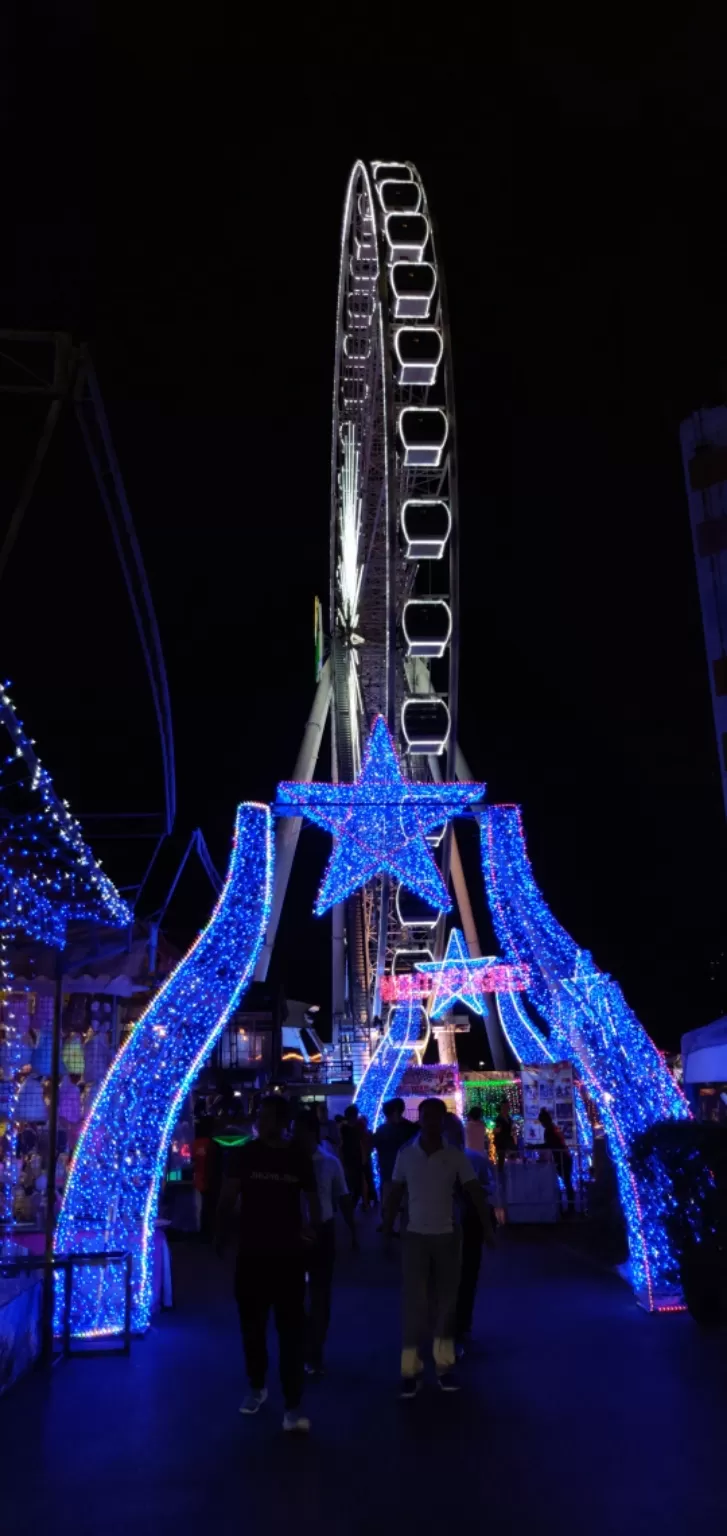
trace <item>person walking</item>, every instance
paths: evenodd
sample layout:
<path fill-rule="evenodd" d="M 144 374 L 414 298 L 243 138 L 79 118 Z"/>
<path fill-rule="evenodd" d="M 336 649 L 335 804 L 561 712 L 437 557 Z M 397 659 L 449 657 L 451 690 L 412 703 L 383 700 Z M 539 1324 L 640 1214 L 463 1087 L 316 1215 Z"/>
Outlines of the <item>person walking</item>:
<path fill-rule="evenodd" d="M 354 1211 L 363 1196 L 364 1178 L 364 1151 L 359 1124 L 359 1113 L 356 1104 L 351 1104 L 346 1108 L 340 1130 L 341 1159 L 348 1191 L 351 1197 Z"/>
<path fill-rule="evenodd" d="M 363 1169 L 362 1202 L 364 1210 L 376 1209 L 379 1197 L 374 1175 L 372 1158 L 373 1144 L 373 1137 L 368 1125 L 366 1117 L 359 1115 L 357 1124 L 361 1141 L 361 1150 Z"/>
<path fill-rule="evenodd" d="M 336 1120 L 330 1119 L 326 1102 L 318 1102 L 315 1107 L 315 1112 L 318 1118 L 320 1135 L 319 1140 L 321 1144 L 328 1143 L 330 1149 L 337 1158 L 340 1154 L 340 1130 Z"/>
<path fill-rule="evenodd" d="M 389 1237 L 404 1194 L 408 1197 L 409 1216 L 407 1229 L 402 1238 L 403 1296 L 403 1326 L 400 1397 L 407 1399 L 417 1396 L 423 1365 L 419 1349 L 427 1324 L 430 1292 L 433 1300 L 434 1322 L 433 1352 L 438 1386 L 445 1392 L 457 1391 L 459 1384 L 454 1376 L 456 1307 L 460 1270 L 460 1237 L 454 1222 L 454 1200 L 457 1187 L 472 1204 L 483 1227 L 491 1230 L 488 1206 L 474 1170 L 463 1151 L 445 1142 L 446 1107 L 440 1099 L 432 1098 L 423 1101 L 419 1109 L 420 1133 L 398 1153 L 384 1217 L 384 1232 Z"/>
<path fill-rule="evenodd" d="M 516 1150 L 516 1145 L 513 1124 L 508 1100 L 504 1097 L 500 1102 L 498 1115 L 495 1121 L 493 1137 L 499 1171 L 501 1172 L 505 1161 L 506 1153 Z"/>
<path fill-rule="evenodd" d="M 399 1152 L 417 1133 L 417 1126 L 405 1118 L 405 1101 L 398 1097 L 386 1102 L 383 1106 L 383 1122 L 374 1134 L 373 1143 L 378 1159 L 378 1167 L 380 1186 L 380 1195 L 383 1209 L 390 1192 L 393 1179 L 395 1162 Z"/>
<path fill-rule="evenodd" d="M 320 1221 L 315 1242 L 310 1249 L 307 1259 L 308 1281 L 308 1304 L 306 1322 L 305 1368 L 308 1374 L 318 1376 L 324 1375 L 324 1350 L 330 1321 L 332 1288 L 336 1253 L 336 1209 L 340 1210 L 349 1230 L 354 1251 L 358 1248 L 351 1197 L 348 1193 L 342 1165 L 337 1157 L 321 1138 L 320 1123 L 315 1113 L 302 1110 L 295 1122 L 294 1139 L 312 1161 L 320 1210 Z"/>
<path fill-rule="evenodd" d="M 482 1155 L 486 1155 L 487 1139 L 487 1133 L 481 1105 L 473 1103 L 467 1114 L 465 1130 L 465 1144 L 467 1150 L 472 1150 Z"/>
<path fill-rule="evenodd" d="M 257 1118 L 257 1138 L 239 1148 L 240 1228 L 235 1286 L 249 1386 L 240 1411 L 249 1416 L 257 1413 L 267 1399 L 267 1323 L 272 1308 L 279 1342 L 279 1366 L 285 1406 L 283 1425 L 285 1431 L 307 1432 L 311 1421 L 301 1413 L 305 1350 L 305 1286 L 306 1258 L 320 1215 L 315 1176 L 311 1158 L 299 1145 L 284 1138 L 290 1122 L 290 1107 L 278 1095 L 262 1099 Z M 310 1226 L 305 1224 L 302 1200 L 306 1199 Z"/>
<path fill-rule="evenodd" d="M 191 1149 L 196 1220 L 198 1230 L 203 1241 L 210 1241 L 213 1233 L 216 1203 L 214 1172 L 215 1149 L 211 1135 L 212 1123 L 209 1118 L 199 1121 Z"/>
<path fill-rule="evenodd" d="M 544 1146 L 552 1152 L 557 1169 L 566 1191 L 569 1213 L 573 1212 L 575 1205 L 575 1197 L 572 1178 L 573 1158 L 562 1132 L 553 1120 L 551 1113 L 543 1107 L 539 1112 L 538 1119 L 544 1130 Z"/>
<path fill-rule="evenodd" d="M 488 1208 L 488 1223 L 484 1228 L 479 1215 L 471 1201 L 464 1199 L 460 1200 L 461 1247 L 461 1266 L 456 1308 L 455 1336 L 459 1354 L 463 1351 L 464 1343 L 471 1333 L 477 1284 L 481 1266 L 483 1245 L 494 1246 L 495 1220 L 494 1216 L 495 1186 L 493 1167 L 488 1158 L 474 1149 L 466 1148 L 465 1155 L 476 1176 Z"/>
<path fill-rule="evenodd" d="M 444 1140 L 451 1146 L 463 1151 L 465 1147 L 465 1134 L 464 1127 L 460 1118 L 454 1111 L 447 1110 L 445 1104 L 445 1115 L 443 1133 Z"/>

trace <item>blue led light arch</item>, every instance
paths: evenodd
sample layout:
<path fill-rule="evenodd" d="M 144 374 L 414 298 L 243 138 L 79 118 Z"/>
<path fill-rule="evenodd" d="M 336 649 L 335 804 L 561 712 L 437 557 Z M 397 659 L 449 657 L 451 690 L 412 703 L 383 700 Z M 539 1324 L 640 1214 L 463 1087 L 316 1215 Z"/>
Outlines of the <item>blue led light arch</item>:
<path fill-rule="evenodd" d="M 505 954 L 530 967 L 528 997 L 549 1029 L 546 1050 L 558 1059 L 574 1061 L 587 1092 L 597 1106 L 609 1143 L 628 1231 L 633 1286 L 651 1311 L 672 1289 L 677 1265 L 670 1246 L 665 1219 L 672 1196 L 666 1175 L 649 1183 L 635 1174 L 630 1157 L 635 1137 L 659 1120 L 689 1118 L 689 1107 L 655 1046 L 627 1004 L 615 980 L 600 971 L 586 952 L 581 950 L 554 917 L 534 879 L 527 852 L 519 809 L 514 806 L 493 806 L 482 815 L 482 866 L 494 927 Z M 525 1014 L 506 1003 L 503 1016 L 504 1027 L 516 1037 L 518 1054 L 528 1048 Z"/>
<path fill-rule="evenodd" d="M 270 810 L 265 806 L 243 804 L 238 808 L 233 849 L 224 887 L 208 924 L 142 1015 L 108 1073 L 89 1115 L 76 1148 L 55 1235 L 56 1253 L 130 1250 L 133 1258 L 132 1328 L 139 1332 L 148 1325 L 152 1299 L 151 1250 L 157 1205 L 169 1144 L 182 1102 L 222 1028 L 251 980 L 269 919 L 273 877 L 273 842 Z M 123 1324 L 123 1281 L 117 1266 L 78 1269 L 74 1278 L 71 1328 L 74 1336 L 92 1337 L 119 1332 Z M 59 1294 L 56 1321 L 61 1322 L 62 1299 Z"/>

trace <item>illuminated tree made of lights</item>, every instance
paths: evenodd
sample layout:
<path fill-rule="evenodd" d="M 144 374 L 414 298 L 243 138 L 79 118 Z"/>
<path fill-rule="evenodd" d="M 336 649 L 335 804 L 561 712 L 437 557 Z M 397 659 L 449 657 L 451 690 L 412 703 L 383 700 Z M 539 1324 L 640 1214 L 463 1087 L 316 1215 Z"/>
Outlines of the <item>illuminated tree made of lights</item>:
<path fill-rule="evenodd" d="M 269 917 L 273 868 L 270 808 L 245 803 L 238 808 L 233 849 L 224 887 L 208 924 L 140 1018 L 112 1066 L 93 1105 L 76 1148 L 55 1235 L 55 1252 L 131 1251 L 132 1257 L 132 1326 L 135 1332 L 147 1327 L 152 1303 L 152 1244 L 160 1187 L 169 1146 L 181 1103 L 252 976 Z M 75 1337 L 95 1337 L 118 1333 L 124 1327 L 124 1281 L 117 1266 L 79 1268 L 74 1278 L 71 1329 Z M 58 1296 L 56 1322 L 61 1322 L 62 1298 Z"/>
<path fill-rule="evenodd" d="M 506 954 L 529 966 L 530 980 L 527 996 L 545 1026 L 541 1040 L 514 992 L 500 1000 L 502 1022 L 522 1060 L 571 1060 L 600 1115 L 616 1170 L 621 1202 L 627 1224 L 633 1285 L 649 1310 L 656 1310 L 676 1285 L 678 1266 L 668 1238 L 665 1218 L 674 1198 L 668 1177 L 643 1179 L 631 1167 L 631 1150 L 638 1135 L 659 1120 L 689 1118 L 688 1106 L 655 1046 L 626 1003 L 618 985 L 592 962 L 554 918 L 534 879 L 527 853 L 519 808 L 495 805 L 482 815 L 482 863 L 488 898 L 497 937 Z"/>

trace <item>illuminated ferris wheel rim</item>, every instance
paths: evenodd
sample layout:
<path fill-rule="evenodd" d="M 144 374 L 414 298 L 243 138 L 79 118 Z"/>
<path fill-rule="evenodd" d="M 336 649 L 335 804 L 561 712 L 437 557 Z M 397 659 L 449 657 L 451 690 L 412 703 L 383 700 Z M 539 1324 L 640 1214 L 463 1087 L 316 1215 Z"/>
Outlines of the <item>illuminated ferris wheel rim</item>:
<path fill-rule="evenodd" d="M 333 775 L 343 783 L 358 778 L 364 741 L 375 717 L 384 716 L 398 750 L 404 773 L 414 779 L 454 778 L 458 663 L 458 527 L 454 401 L 445 295 L 430 212 L 421 178 L 411 162 L 358 161 L 352 167 L 345 198 L 340 251 L 333 408 L 330 538 L 330 597 Z M 440 950 L 445 936 L 440 911 L 416 915 L 403 887 L 389 889 L 387 879 L 366 890 L 363 916 L 353 919 L 347 904 L 347 975 L 356 965 L 358 1003 L 366 995 L 369 1022 L 380 1011 L 383 976 Z M 449 876 L 450 834 L 446 833 L 439 857 L 444 880 Z M 358 922 L 364 945 L 349 929 Z M 361 1024 L 364 1008 L 352 1010 Z"/>
<path fill-rule="evenodd" d="M 356 725 L 353 761 L 348 771 L 339 763 L 340 777 L 352 777 L 360 763 L 361 737 L 376 714 L 383 713 L 410 771 L 419 776 L 428 758 L 445 754 L 448 778 L 454 770 L 459 652 L 456 438 L 450 345 L 443 277 L 437 258 L 433 224 L 421 178 L 412 162 L 355 161 L 345 196 L 340 249 L 333 410 L 330 537 L 330 626 L 346 653 L 350 718 Z M 334 737 L 341 708 L 341 676 L 334 680 Z M 416 588 L 423 569 L 432 573 L 427 594 Z"/>

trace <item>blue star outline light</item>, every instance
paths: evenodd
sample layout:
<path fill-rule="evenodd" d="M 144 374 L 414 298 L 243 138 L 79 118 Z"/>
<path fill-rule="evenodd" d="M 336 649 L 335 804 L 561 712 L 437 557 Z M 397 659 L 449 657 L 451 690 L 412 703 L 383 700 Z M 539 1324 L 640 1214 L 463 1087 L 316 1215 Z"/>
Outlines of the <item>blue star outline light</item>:
<path fill-rule="evenodd" d="M 403 777 L 394 745 L 383 716 L 376 717 L 366 745 L 360 775 L 354 783 L 283 782 L 278 786 L 275 810 L 286 816 L 303 816 L 334 835 L 335 842 L 315 904 L 315 915 L 321 915 L 378 875 L 387 872 L 436 910 L 450 911 L 452 903 L 425 836 L 454 816 L 464 814 L 471 804 L 482 799 L 486 785 L 478 783 L 418 783 Z"/>
<path fill-rule="evenodd" d="M 486 1006 L 483 990 L 477 984 L 483 972 L 497 964 L 495 957 L 470 959 L 462 932 L 454 927 L 450 932 L 446 952 L 441 961 L 418 963 L 415 970 L 432 976 L 434 984 L 430 1003 L 430 1019 L 435 1020 L 450 1011 L 458 1000 L 478 1015 L 484 1015 Z"/>

